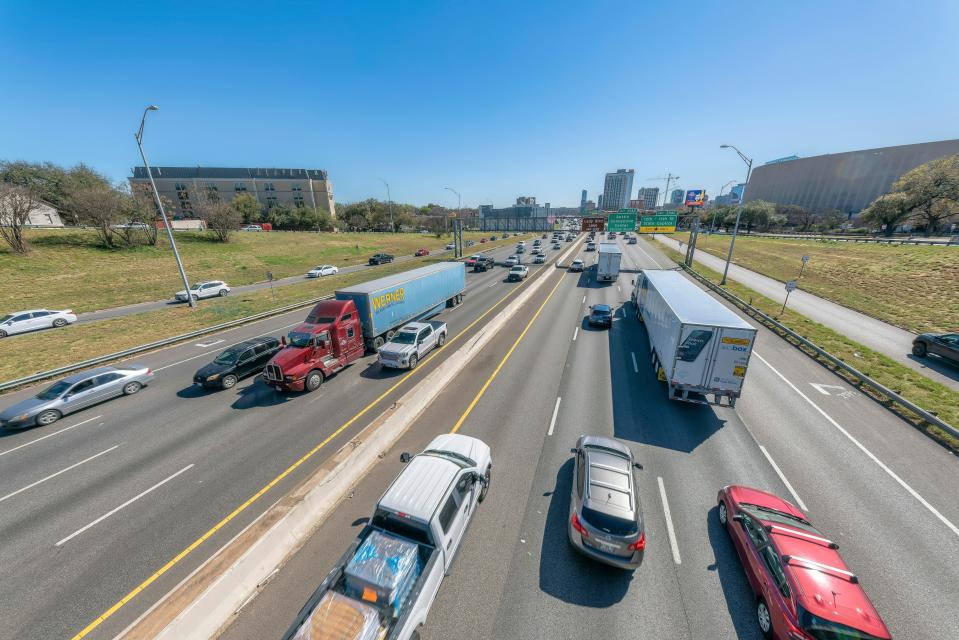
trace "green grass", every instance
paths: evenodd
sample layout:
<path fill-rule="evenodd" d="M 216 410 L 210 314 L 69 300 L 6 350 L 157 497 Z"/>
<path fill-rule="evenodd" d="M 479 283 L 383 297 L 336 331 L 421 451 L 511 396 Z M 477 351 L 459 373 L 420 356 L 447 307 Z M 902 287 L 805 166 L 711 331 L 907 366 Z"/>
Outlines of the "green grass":
<path fill-rule="evenodd" d="M 767 314 L 774 317 L 782 324 L 876 381 L 954 426 L 959 426 L 959 393 L 911 369 L 787 308 L 784 314 L 779 315 L 782 305 L 732 280 L 728 280 L 725 289 Z M 858 384 L 858 380 L 799 344 L 789 340 L 806 353 L 837 374 L 843 377 L 860 391 L 874 398 L 904 419 L 954 451 L 959 452 L 959 440 L 922 419 L 869 388 Z M 714 283 L 721 281 L 720 273 L 697 264 L 694 271 Z M 683 262 L 683 255 L 672 249 L 660 246 L 661 250 L 677 263 Z M 758 322 L 762 322 L 761 318 L 753 318 Z"/>
<path fill-rule="evenodd" d="M 785 240 L 739 235 L 736 242 L 734 260 L 736 264 L 784 282 L 798 277 L 803 254 L 811 257 L 800 280 L 800 287 L 809 292 L 903 328 L 917 332 L 944 332 L 959 329 L 959 248 L 940 246 L 896 246 L 876 244 L 857 244 L 835 241 Z M 700 235 L 696 248 L 725 259 L 729 243 L 729 235 Z M 689 234 L 678 233 L 671 236 L 685 243 Z"/>
<path fill-rule="evenodd" d="M 59 230 L 29 230 L 27 236 L 33 250 L 27 257 L 14 255 L 4 245 L 0 250 L 0 314 L 30 308 L 71 308 L 78 313 L 167 298 L 183 288 L 168 242 L 162 235 L 159 246 L 117 250 L 102 249 L 91 230 L 63 229 Z M 417 234 L 359 233 L 235 233 L 228 244 L 212 242 L 206 234 L 197 232 L 177 232 L 176 240 L 190 282 L 219 278 L 234 286 L 263 281 L 270 270 L 276 279 L 302 274 L 314 266 L 327 263 L 342 266 L 365 263 L 370 255 L 383 251 L 399 256 L 411 254 L 422 247 L 435 251 L 444 247 L 450 239 Z M 476 239 L 490 234 L 464 233 L 464 240 Z M 475 249 L 488 246 L 476 244 Z"/>

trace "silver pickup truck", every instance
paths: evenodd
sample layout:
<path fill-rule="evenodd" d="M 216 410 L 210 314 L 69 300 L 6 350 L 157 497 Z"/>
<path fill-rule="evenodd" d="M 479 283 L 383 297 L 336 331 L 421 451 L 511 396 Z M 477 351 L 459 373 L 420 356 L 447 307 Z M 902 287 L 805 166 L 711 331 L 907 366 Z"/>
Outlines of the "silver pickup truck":
<path fill-rule="evenodd" d="M 483 501 L 489 488 L 492 464 L 489 446 L 477 439 L 459 434 L 444 434 L 434 439 L 421 454 L 411 458 L 405 453 L 400 457 L 408 464 L 378 501 L 371 519 L 306 603 L 285 635 L 283 640 L 316 640 L 334 638 L 349 640 L 415 640 L 459 548 L 478 504 Z"/>
<path fill-rule="evenodd" d="M 437 321 L 412 322 L 405 325 L 397 331 L 391 339 L 378 349 L 378 358 L 380 365 L 388 367 L 413 369 L 422 358 L 431 350 L 444 344 L 447 337 L 447 326 L 445 322 Z"/>

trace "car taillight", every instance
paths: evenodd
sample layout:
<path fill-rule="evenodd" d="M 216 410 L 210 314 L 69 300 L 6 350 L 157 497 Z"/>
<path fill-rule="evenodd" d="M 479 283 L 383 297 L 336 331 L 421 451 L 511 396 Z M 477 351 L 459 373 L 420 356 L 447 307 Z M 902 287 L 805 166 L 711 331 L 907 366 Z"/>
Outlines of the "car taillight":
<path fill-rule="evenodd" d="M 646 545 L 646 540 L 645 533 L 641 531 L 639 539 L 632 543 L 628 545 L 628 550 L 635 551 L 644 550 Z"/>
<path fill-rule="evenodd" d="M 581 523 L 576 513 L 574 513 L 571 519 L 571 523 L 574 529 L 582 535 L 582 537 L 587 538 L 589 537 L 589 533 Z"/>

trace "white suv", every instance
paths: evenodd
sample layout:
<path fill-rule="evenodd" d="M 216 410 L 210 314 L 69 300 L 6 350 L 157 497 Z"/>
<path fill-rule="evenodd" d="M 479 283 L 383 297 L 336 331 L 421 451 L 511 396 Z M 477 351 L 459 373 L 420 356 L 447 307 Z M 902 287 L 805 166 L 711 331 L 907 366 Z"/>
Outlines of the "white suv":
<path fill-rule="evenodd" d="M 195 300 L 212 297 L 225 296 L 230 292 L 230 288 L 225 282 L 219 281 L 208 281 L 194 284 L 190 289 L 189 292 L 181 290 L 175 294 L 176 301 L 187 302 L 191 296 Z"/>

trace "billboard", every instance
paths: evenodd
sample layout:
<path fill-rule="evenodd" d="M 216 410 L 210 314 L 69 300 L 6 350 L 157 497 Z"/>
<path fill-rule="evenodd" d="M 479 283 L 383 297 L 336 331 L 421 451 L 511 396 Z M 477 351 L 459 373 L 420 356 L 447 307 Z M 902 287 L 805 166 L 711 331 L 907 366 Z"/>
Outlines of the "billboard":
<path fill-rule="evenodd" d="M 670 233 L 675 232 L 678 218 L 678 213 L 675 211 L 664 211 L 654 215 L 645 215 L 640 218 L 639 233 Z"/>
<path fill-rule="evenodd" d="M 600 232 L 604 230 L 606 218 L 602 217 L 585 217 L 581 219 L 581 231 L 587 232 L 592 231 Z"/>
<path fill-rule="evenodd" d="M 706 193 L 704 189 L 696 189 L 692 190 L 687 190 L 685 198 L 685 206 L 696 207 L 701 207 L 705 205 L 706 201 Z"/>

